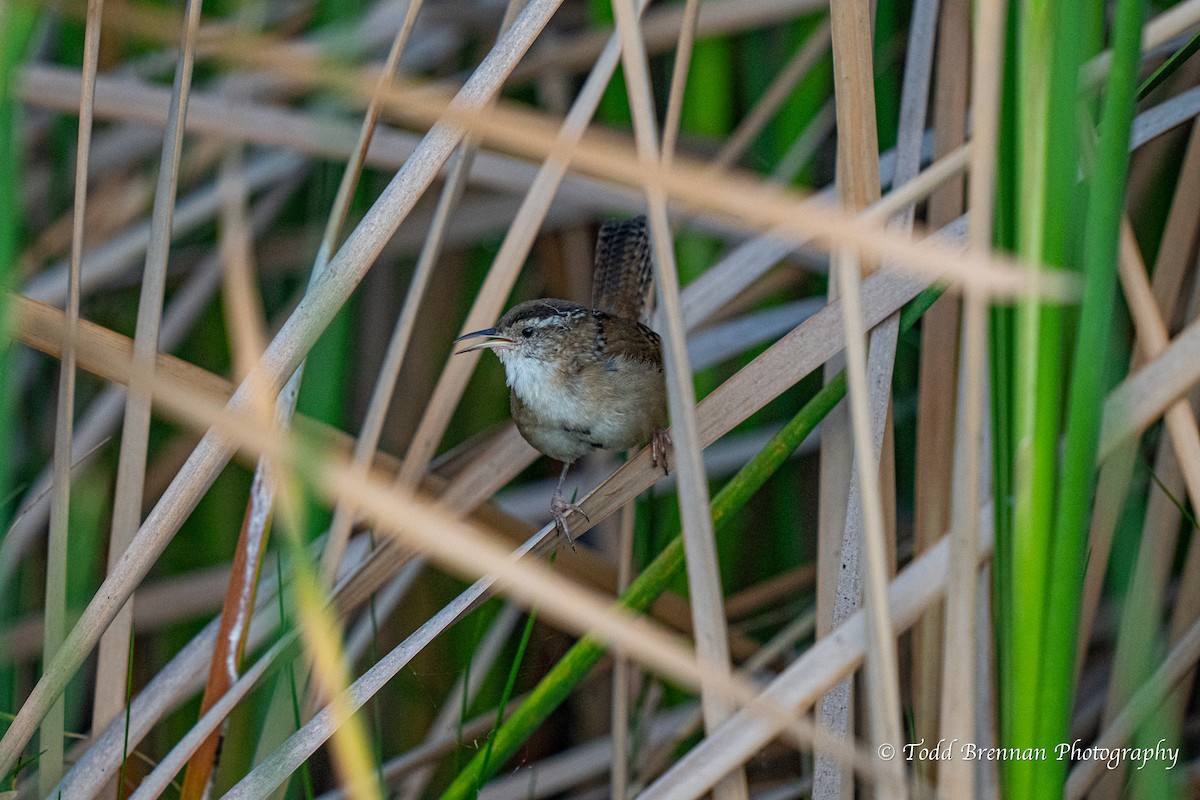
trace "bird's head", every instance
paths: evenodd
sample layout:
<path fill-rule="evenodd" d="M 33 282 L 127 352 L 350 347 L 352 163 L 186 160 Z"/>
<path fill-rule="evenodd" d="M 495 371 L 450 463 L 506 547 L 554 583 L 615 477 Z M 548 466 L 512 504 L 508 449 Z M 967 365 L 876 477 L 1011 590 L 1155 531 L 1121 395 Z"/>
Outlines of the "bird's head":
<path fill-rule="evenodd" d="M 566 352 L 577 344 L 576 339 L 583 335 L 580 329 L 592 317 L 592 311 L 578 304 L 557 299 L 541 299 L 523 302 L 509 310 L 493 327 L 469 333 L 457 338 L 455 342 L 479 338 L 484 339 L 459 350 L 456 354 L 485 349 L 492 349 L 505 365 L 517 359 L 530 359 L 546 362 L 553 362 L 563 357 Z"/>

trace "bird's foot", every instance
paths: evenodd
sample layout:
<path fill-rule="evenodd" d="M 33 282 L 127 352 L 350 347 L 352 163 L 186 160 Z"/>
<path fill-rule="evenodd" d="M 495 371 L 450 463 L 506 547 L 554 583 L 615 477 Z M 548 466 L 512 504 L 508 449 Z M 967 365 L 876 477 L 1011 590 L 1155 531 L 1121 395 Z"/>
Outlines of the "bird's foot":
<path fill-rule="evenodd" d="M 665 475 L 669 475 L 668 451 L 672 444 L 672 440 L 668 430 L 664 428 L 661 428 L 656 431 L 651 440 L 651 453 L 652 463 L 655 467 L 661 465 Z"/>
<path fill-rule="evenodd" d="M 570 534 L 568 525 L 566 521 L 566 513 L 571 512 L 578 513 L 590 522 L 590 519 L 580 506 L 566 501 L 560 491 L 556 491 L 552 499 L 550 510 L 557 528 L 567 540 L 573 550 L 577 550 Z"/>

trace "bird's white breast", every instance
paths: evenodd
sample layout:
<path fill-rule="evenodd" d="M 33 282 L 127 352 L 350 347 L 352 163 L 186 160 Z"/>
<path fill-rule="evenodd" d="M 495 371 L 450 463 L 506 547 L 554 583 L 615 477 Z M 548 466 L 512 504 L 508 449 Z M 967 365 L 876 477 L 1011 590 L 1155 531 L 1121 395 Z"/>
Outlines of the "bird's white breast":
<path fill-rule="evenodd" d="M 507 384 L 526 406 L 539 415 L 550 420 L 570 421 L 577 417 L 573 395 L 569 388 L 563 385 L 560 372 L 553 364 L 545 360 L 504 352 L 502 359 L 505 368 Z"/>

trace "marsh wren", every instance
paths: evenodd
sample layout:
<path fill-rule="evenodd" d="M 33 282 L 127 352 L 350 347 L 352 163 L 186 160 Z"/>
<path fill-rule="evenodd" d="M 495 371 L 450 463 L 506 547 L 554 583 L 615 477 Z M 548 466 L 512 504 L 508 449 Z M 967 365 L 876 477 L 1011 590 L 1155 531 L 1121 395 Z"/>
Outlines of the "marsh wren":
<path fill-rule="evenodd" d="M 645 216 L 603 223 L 597 239 L 591 308 L 562 299 L 540 299 L 523 302 L 509 310 L 493 327 L 463 335 L 454 341 L 483 337 L 487 339 L 457 352 L 493 349 L 505 369 L 513 418 L 521 435 L 540 452 L 564 463 L 550 509 L 557 526 L 574 548 L 565 517 L 569 510 L 585 515 L 578 506 L 563 499 L 562 485 L 573 461 L 594 450 L 625 450 L 650 442 L 653 463 L 667 471 L 667 402 L 660 337 L 646 325 L 652 301 L 652 272 Z"/>

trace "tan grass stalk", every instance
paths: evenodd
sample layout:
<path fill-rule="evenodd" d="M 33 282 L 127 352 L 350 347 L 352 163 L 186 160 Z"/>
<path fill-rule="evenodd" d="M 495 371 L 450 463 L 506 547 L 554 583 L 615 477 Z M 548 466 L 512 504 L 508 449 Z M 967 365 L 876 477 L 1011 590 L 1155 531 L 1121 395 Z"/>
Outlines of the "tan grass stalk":
<path fill-rule="evenodd" d="M 710 500 L 701 449 L 694 383 L 686 347 L 686 333 L 681 312 L 679 281 L 664 192 L 660 188 L 646 187 L 659 319 L 664 320 L 663 346 L 678 494 L 697 657 L 722 681 L 732 677 L 719 565 L 710 510 Z M 632 0 L 619 0 L 613 4 L 634 127 L 638 159 L 646 169 L 669 166 L 673 156 L 660 148 L 648 63 Z M 701 700 L 706 730 L 712 731 L 735 711 L 728 699 L 701 681 Z M 748 796 L 745 777 L 739 770 L 726 778 L 713 789 L 716 800 L 739 800 Z M 681 103 L 683 78 L 679 68 L 674 82 Z"/>
<path fill-rule="evenodd" d="M 900 703 L 896 646 L 886 595 L 889 568 L 886 548 L 883 512 L 877 469 L 873 470 L 867 465 L 876 463 L 881 440 L 870 441 L 876 429 L 871 412 L 864 336 L 868 330 L 863 323 L 860 278 L 857 261 L 840 255 L 837 259 L 844 307 L 843 322 L 846 333 L 846 363 L 849 403 L 856 469 L 861 498 L 862 529 L 859 544 L 865 558 L 861 583 L 867 623 L 868 649 L 867 680 L 871 740 L 874 745 L 899 748 L 904 742 L 900 721 Z M 883 797 L 907 797 L 903 761 L 893 761 L 877 791 Z M 842 541 L 842 557 L 845 561 L 858 537 L 847 536 Z M 838 783 L 834 782 L 825 797 L 837 797 Z M 814 794 L 818 785 L 819 773 L 814 774 Z M 886 403 L 885 399 L 882 417 L 886 422 Z M 847 513 L 847 527 L 853 518 Z"/>
<path fill-rule="evenodd" d="M 381 90 L 394 79 L 401 57 L 422 3 L 415 0 L 407 5 L 403 21 L 393 40 L 385 65 L 376 80 L 376 91 L 372 94 L 358 132 L 357 139 L 343 172 L 310 275 L 310 286 L 323 276 L 337 247 L 381 112 Z M 223 617 L 232 630 L 245 631 L 249 624 L 245 616 L 253 609 L 257 574 L 269 532 L 275 495 L 269 464 L 261 459 L 256 465 L 252 492 L 248 498 L 244 529 L 238 545 L 254 555 L 253 560 L 247 558 L 245 578 L 235 585 L 231 583 L 229 599 Z M 345 549 L 350 527 L 339 523 L 335 511 L 335 522 L 327 538 L 322 560 L 321 577 L 331 587 Z M 218 750 L 218 739 L 213 735 L 190 761 L 185 786 L 195 793 L 207 780 Z M 236 666 L 242 658 L 239 651 L 229 663 L 234 669 L 224 669 L 215 659 L 201 706 L 202 713 L 226 691 L 236 676 Z M 281 425 L 288 425 L 295 412 L 305 365 L 302 361 L 289 378 L 276 402 L 276 415 Z M 324 658 L 310 651 L 310 666 L 324 666 L 334 669 L 336 685 L 326 681 L 322 684 L 337 693 L 343 687 L 337 656 Z M 353 754 L 358 748 L 361 736 L 353 734 L 340 751 Z M 343 760 L 343 767 L 361 770 L 363 758 Z M 355 448 L 364 450 L 362 458 L 367 461 L 374 456 L 374 446 L 363 449 L 361 437 Z M 268 728 L 260 739 L 260 747 L 270 735 Z"/>
<path fill-rule="evenodd" d="M 323 275 L 338 245 L 358 182 L 377 128 L 382 108 L 382 92 L 395 78 L 401 57 L 423 3 L 422 0 L 411 0 L 407 6 L 403 22 L 394 39 L 385 65 L 377 80 L 377 89 L 372 95 L 360 127 L 356 144 L 344 169 L 332 210 L 326 224 L 313 272 L 314 281 Z M 330 586 L 337 573 L 350 532 L 351 520 L 346 520 L 342 509 L 336 509 L 320 568 L 321 576 Z M 376 411 L 377 420 L 369 413 L 362 432 L 356 441 L 356 461 L 370 461 L 377 447 L 379 432 L 387 404 L 384 399 L 382 412 Z M 388 398 L 395 382 L 389 369 L 390 362 L 386 361 L 376 388 L 386 387 Z M 302 365 L 292 379 L 298 386 L 303 370 Z M 418 298 L 424 285 L 416 283 Z M 373 395 L 372 408 L 378 407 Z M 420 274 L 419 266 L 413 283 Z"/>
<path fill-rule="evenodd" d="M 959 299 L 945 294 L 922 317 L 921 351 L 919 361 L 916 462 L 914 540 L 914 552 L 925 552 L 950 526 L 956 391 L 958 387 Z M 936 75 L 933 116 L 935 163 L 965 143 L 970 47 L 970 16 L 967 3 L 955 0 L 940 4 L 937 34 Z M 914 739 L 938 740 L 941 676 L 942 609 L 936 608 L 913 627 L 911 671 Z M 958 218 L 964 210 L 964 178 L 956 176 L 930 195 L 927 216 L 930 228 L 938 229 Z"/>
<path fill-rule="evenodd" d="M 878 490 L 880 451 L 890 398 L 890 379 L 883 379 L 882 396 L 860 397 L 866 405 L 856 406 L 857 393 L 865 387 L 866 353 L 857 374 L 850 363 L 868 328 L 858 329 L 858 259 L 850 252 L 832 252 L 828 297 L 843 301 L 846 350 L 825 366 L 826 383 L 846 365 L 849 402 L 840 403 L 823 421 L 818 530 L 818 637 L 831 634 L 860 606 L 864 580 L 882 576 L 860 569 L 860 556 L 865 553 L 873 560 L 875 544 L 885 553 L 882 504 Z M 837 140 L 836 183 L 841 204 L 849 210 L 862 210 L 881 197 L 873 76 L 871 5 L 861 0 L 835 0 L 830 6 Z M 868 671 L 870 737 L 877 745 L 894 740 L 886 723 L 880 727 L 880 714 L 888 714 L 884 670 L 894 671 L 894 641 L 890 658 L 886 644 L 877 636 L 879 660 Z M 853 702 L 849 678 L 834 687 L 821 701 L 818 723 L 837 737 L 852 736 Z M 853 797 L 853 780 L 829 754 L 818 751 L 814 762 L 813 799 L 834 800 Z M 890 373 L 887 342 L 896 338 L 896 320 L 889 318 L 877 335 L 873 333 L 871 351 L 888 362 L 883 368 Z M 863 542 L 863 528 L 875 524 L 862 516 L 871 514 L 872 502 L 879 504 L 878 528 L 867 536 L 879 535 L 878 542 Z M 884 798 L 904 790 L 894 783 L 879 788 Z M 854 271 L 853 297 L 846 297 L 848 271 Z M 859 449 L 860 431 L 867 436 L 865 449 Z M 867 588 L 867 601 L 878 586 Z M 869 485 L 863 497 L 863 480 Z M 879 261 L 865 268 L 870 272 Z"/>
<path fill-rule="evenodd" d="M 61 340 L 62 348 L 56 412 L 46 569 L 42 663 L 47 664 L 56 656 L 66 636 L 66 595 L 72 455 L 74 420 L 76 363 L 75 342 L 79 328 L 81 270 L 88 181 L 88 168 L 92 129 L 94 85 L 98 61 L 102 6 L 100 0 L 89 2 L 84 48 L 84 61 L 80 92 L 73 215 L 65 325 Z M 40 728 L 40 757 L 38 763 L 38 786 L 41 794 L 46 795 L 63 773 L 65 706 L 61 697 L 50 709 Z"/>
<path fill-rule="evenodd" d="M 770 231 L 735 248 L 685 288 L 682 296 L 686 324 L 691 330 L 714 314 L 730 300 L 744 292 L 793 249 L 792 244 L 786 241 L 786 232 Z M 952 179 L 966 168 L 969 152 L 969 145 L 958 148 L 932 164 L 913 179 L 885 194 L 862 213 L 864 219 L 883 221 L 898 213 L 908 204 L 918 202 L 943 183 Z M 802 245 L 810 240 L 798 240 Z M 823 198 L 824 191 L 816 196 Z"/>
<path fill-rule="evenodd" d="M 346 160 L 351 154 L 359 127 L 319 112 L 280 108 L 212 92 L 195 92 L 189 104 L 188 132 L 196 133 L 296 151 L 319 159 Z M 97 79 L 97 113 L 99 117 L 163 126 L 170 91 L 128 79 L 102 76 Z M 21 100 L 34 106 L 75 112 L 80 78 L 68 69 L 36 64 L 22 71 Z M 471 184 L 506 192 L 522 192 L 529 188 L 538 167 L 509 156 L 484 151 L 480 154 L 470 176 Z M 567 175 L 556 201 L 565 206 L 586 209 L 601 209 L 626 206 L 633 208 L 629 192 L 619 191 L 605 181 Z M 417 135 L 382 125 L 376 131 L 367 154 L 366 165 L 392 171 L 402 166 L 421 140 Z M 182 219 L 183 202 L 176 215 Z"/>
<path fill-rule="evenodd" d="M 629 795 L 632 772 L 630 765 L 631 758 L 629 728 L 632 689 L 637 673 L 629 660 L 620 656 L 614 656 L 612 675 L 612 705 L 610 713 L 611 765 L 609 772 L 609 793 L 612 800 L 625 800 Z M 617 588 L 618 597 L 628 587 L 633 577 L 633 546 L 636 503 L 632 501 L 626 503 L 621 509 L 617 532 L 617 549 L 616 558 L 618 571 Z"/>
<path fill-rule="evenodd" d="M 900 205 L 895 202 L 905 199 L 907 189 L 913 184 L 908 196 L 925 195 L 942 173 L 935 169 L 937 162 L 924 173 L 920 172 L 921 152 L 931 79 L 938 3 L 921 0 L 913 8 L 904 70 L 895 164 L 889 198 L 897 205 L 892 224 L 904 230 L 911 231 L 915 214 L 915 201 Z M 883 505 L 889 578 L 895 571 L 895 506 L 894 461 L 891 412 L 891 386 L 899 326 L 898 311 L 871 331 L 868 360 L 872 422 L 871 435 L 876 467 L 885 501 Z M 850 526 L 861 520 L 862 470 L 857 470 L 852 474 L 846 532 L 843 538 L 843 560 L 847 560 L 847 541 L 861 539 L 861 529 L 852 531 Z M 885 203 L 877 200 L 866 213 L 877 212 Z M 942 158 L 942 162 L 954 163 L 954 158 Z"/>
<path fill-rule="evenodd" d="M 417 263 L 399 316 L 394 326 L 372 393 L 356 445 L 355 463 L 368 464 L 377 448 L 385 420 L 424 296 L 445 243 L 446 229 L 451 215 L 461 199 L 474 162 L 478 144 L 474 137 L 468 137 L 455 153 L 446 181 L 439 196 L 429 230 L 422 244 Z M 353 525 L 353 515 L 345 509 L 335 507 L 328 548 L 322 559 L 322 574 L 327 577 L 336 573 L 342 549 Z M 519 6 L 510 0 L 500 27 L 501 34 L 510 26 Z M 419 0 L 414 0 L 409 12 L 415 16 L 412 7 L 420 5 Z"/>
<path fill-rule="evenodd" d="M 674 156 L 676 148 L 682 111 L 695 39 L 700 6 L 699 0 L 686 0 L 676 45 L 665 119 L 661 137 L 661 154 L 663 163 L 669 165 Z"/>
<path fill-rule="evenodd" d="M 963 655 L 978 653 L 977 570 L 981 533 L 978 519 L 986 492 L 983 476 L 990 473 L 982 462 L 985 412 L 985 386 L 988 298 L 979 292 L 967 292 L 964 304 L 959 388 L 960 402 L 956 415 L 959 422 L 954 451 L 954 489 L 950 503 L 953 526 L 950 536 L 951 559 L 945 606 L 941 735 L 949 740 L 972 741 L 976 740 L 976 660 Z M 988 252 L 992 248 L 996 158 L 1004 37 L 1005 0 L 990 0 L 977 6 L 972 69 L 972 152 L 969 189 L 969 247 L 976 252 Z M 952 759 L 940 765 L 938 787 L 941 794 L 968 799 L 975 797 L 976 765 L 964 759 Z M 985 696 L 991 690 L 980 687 Z"/>
<path fill-rule="evenodd" d="M 993 253 L 982 265 L 938 247 L 874 228 L 864 228 L 837 211 L 806 205 L 799 215 L 789 192 L 769 189 L 744 179 L 715 177 L 692 165 L 674 164 L 669 173 L 646 175 L 626 148 L 608 143 L 608 137 L 591 136 L 571 155 L 579 169 L 629 186 L 662 185 L 669 195 L 696 210 L 740 218 L 744 223 L 765 230 L 777 227 L 791 239 L 811 238 L 823 246 L 837 245 L 852 247 L 868 260 L 888 259 L 904 269 L 968 285 L 979 285 L 1000 297 L 1031 293 L 1047 298 L 1071 301 L 1077 296 L 1077 281 L 1070 276 L 1033 274 L 1028 270 L 1010 268 L 1011 260 Z M 415 91 L 399 86 L 390 92 L 393 109 L 422 124 L 445 117 L 442 123 L 460 125 L 511 151 L 540 158 L 553 150 L 557 124 L 548 129 L 542 116 L 503 104 L 482 121 L 474 111 L 450 105 L 430 90 Z M 327 65 L 299 59 L 281 63 L 269 44 L 239 36 L 222 51 L 226 57 L 291 70 L 290 80 L 307 85 L 319 84 L 367 95 L 359 79 Z"/>
<path fill-rule="evenodd" d="M 186 7 L 184 33 L 175 73 L 166 137 L 164 138 L 139 301 L 134 347 L 135 376 L 141 373 L 152 375 L 157 352 L 179 170 L 194 57 L 202 4 L 201 0 L 189 0 Z M 130 546 L 139 527 L 145 477 L 151 406 L 149 385 L 136 379 L 129 386 L 122 429 L 108 556 L 108 573 L 113 574 L 121 557 Z M 116 610 L 99 643 L 92 728 L 101 729 L 124 709 L 133 608 L 127 600 Z"/>

